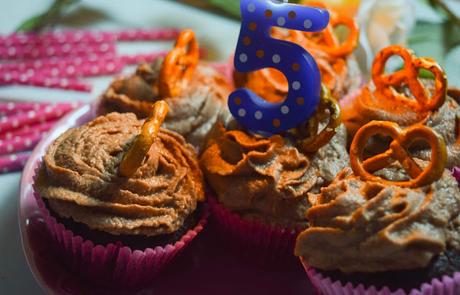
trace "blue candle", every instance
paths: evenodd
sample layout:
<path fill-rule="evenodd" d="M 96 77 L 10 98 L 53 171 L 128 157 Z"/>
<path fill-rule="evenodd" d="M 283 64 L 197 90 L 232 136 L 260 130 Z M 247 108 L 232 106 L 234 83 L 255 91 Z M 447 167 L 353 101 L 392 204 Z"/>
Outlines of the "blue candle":
<path fill-rule="evenodd" d="M 326 27 L 329 21 L 329 13 L 323 9 L 292 4 L 275 2 L 268 0 L 241 0 L 240 4 L 242 20 L 240 33 L 234 59 L 235 68 L 241 72 L 248 72 L 270 67 L 274 68 L 282 72 L 288 80 L 289 86 L 289 91 L 285 100 L 280 103 L 270 103 L 248 89 L 240 88 L 230 94 L 228 102 L 229 108 L 235 119 L 244 127 L 254 132 L 274 134 L 293 128 L 306 121 L 313 115 L 319 102 L 320 96 L 321 81 L 319 69 L 313 57 L 304 49 L 300 46 L 291 42 L 275 39 L 270 36 L 270 30 L 272 26 L 311 32 L 321 31 Z"/>

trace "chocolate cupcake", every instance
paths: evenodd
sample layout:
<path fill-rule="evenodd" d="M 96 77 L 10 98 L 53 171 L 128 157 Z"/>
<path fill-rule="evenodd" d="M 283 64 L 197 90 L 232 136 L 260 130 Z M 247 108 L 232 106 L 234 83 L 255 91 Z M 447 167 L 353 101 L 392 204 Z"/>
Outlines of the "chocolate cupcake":
<path fill-rule="evenodd" d="M 336 100 L 339 100 L 347 95 L 360 88 L 362 83 L 362 76 L 357 62 L 353 54 L 354 49 L 356 48 L 359 36 L 359 31 L 358 26 L 352 18 L 339 14 L 328 8 L 330 16 L 330 23 L 324 31 L 316 33 L 310 33 L 278 28 L 272 28 L 272 36 L 278 39 L 289 41 L 298 44 L 306 49 L 315 59 L 321 73 L 322 82 L 327 86 Z M 288 91 L 288 82 L 282 73 L 272 68 L 268 68 L 248 73 L 234 72 L 234 79 L 236 87 L 247 87 L 268 101 L 273 102 L 279 102 L 284 100 Z M 349 31 L 345 41 L 339 42 L 339 38 L 334 30 L 339 25 L 346 26 Z M 308 1 L 308 5 L 322 8 L 326 8 L 323 3 Z M 263 50 L 259 50 L 260 57 L 263 57 Z"/>
<path fill-rule="evenodd" d="M 161 101 L 156 103 L 153 116 L 144 122 L 139 120 L 131 113 L 122 114 L 114 113 L 99 117 L 81 127 L 70 129 L 59 137 L 48 149 L 38 172 L 34 186 L 49 229 L 66 259 L 72 262 L 70 266 L 76 268 L 81 262 L 78 257 L 89 254 L 104 258 L 91 260 L 90 266 L 102 271 L 91 275 L 91 279 L 131 286 L 151 279 L 163 266 L 160 261 L 173 258 L 204 226 L 206 212 L 200 204 L 204 199 L 203 180 L 194 149 L 179 134 L 159 127 L 167 111 L 167 105 Z M 140 266 L 134 273 L 122 266 L 126 263 Z M 127 249 L 130 254 L 126 256 Z"/>
<path fill-rule="evenodd" d="M 120 78 L 114 81 L 103 95 L 101 103 L 101 112 L 105 113 L 113 111 L 122 112 L 133 112 L 140 118 L 145 118 L 150 114 L 153 103 L 161 99 L 166 101 L 171 108 L 166 118 L 163 126 L 184 136 L 187 141 L 197 147 L 201 146 L 204 138 L 215 122 L 219 113 L 226 104 L 227 97 L 231 89 L 226 79 L 213 68 L 205 63 L 199 61 L 199 49 L 194 34 L 191 30 L 181 31 L 174 49 L 163 59 L 158 59 L 151 64 L 146 63 L 139 65 L 134 75 L 124 78 Z"/>
<path fill-rule="evenodd" d="M 460 165 L 460 148 L 458 144 L 457 119 L 460 115 L 459 96 L 455 89 L 447 90 L 447 79 L 445 73 L 435 61 L 427 58 L 416 58 L 411 51 L 399 46 L 390 46 L 381 51 L 374 61 L 372 72 L 372 83 L 366 86 L 342 102 L 343 119 L 351 138 L 360 127 L 373 120 L 385 120 L 394 122 L 404 127 L 416 124 L 422 124 L 432 128 L 444 138 L 448 153 L 447 168 L 452 168 Z M 388 59 L 395 55 L 402 57 L 404 61 L 403 69 L 393 74 L 384 74 L 385 66 Z M 410 152 L 422 159 L 429 160 L 429 152 L 425 147 L 415 145 Z M 433 78 L 420 78 L 419 69 L 425 69 L 432 72 Z M 382 146 L 388 144 L 382 139 L 375 144 Z"/>
<path fill-rule="evenodd" d="M 401 294 L 414 294 L 423 289 L 426 294 L 449 294 L 443 292 L 459 282 L 454 277 L 456 272 L 460 270 L 459 256 L 460 250 L 458 223 L 460 216 L 460 192 L 457 181 L 445 167 L 446 150 L 442 137 L 430 128 L 418 125 L 402 131 L 395 123 L 374 121 L 364 126 L 355 137 L 350 151 L 352 168 L 344 168 L 330 185 L 321 189 L 320 193 L 307 196 L 312 206 L 305 214 L 310 226 L 299 235 L 294 253 L 301 258 L 314 285 L 325 294 L 340 292 L 351 294 L 392 294 L 397 291 Z M 394 138 L 391 151 L 363 160 L 363 144 L 373 134 L 380 132 L 390 134 Z M 431 162 L 409 157 L 407 148 L 411 143 L 420 138 L 429 142 L 433 150 Z"/>
<path fill-rule="evenodd" d="M 252 134 L 241 128 L 233 119 L 226 121 L 218 121 L 208 136 L 206 145 L 200 158 L 200 163 L 207 182 L 215 194 L 215 199 L 211 199 L 211 208 L 224 232 L 248 249 L 257 249 L 258 255 L 282 258 L 292 255 L 294 241 L 298 231 L 308 226 L 303 214 L 310 205 L 307 199 L 308 192 L 318 192 L 321 187 L 329 184 L 338 172 L 348 165 L 346 146 L 346 134 L 344 126 L 340 124 L 339 114 L 331 112 L 334 127 L 330 126 L 327 139 L 318 140 L 313 138 L 323 138 L 324 131 L 317 137 L 306 138 L 304 126 L 294 131 L 268 137 Z M 327 122 L 321 120 L 321 127 L 325 126 Z"/>

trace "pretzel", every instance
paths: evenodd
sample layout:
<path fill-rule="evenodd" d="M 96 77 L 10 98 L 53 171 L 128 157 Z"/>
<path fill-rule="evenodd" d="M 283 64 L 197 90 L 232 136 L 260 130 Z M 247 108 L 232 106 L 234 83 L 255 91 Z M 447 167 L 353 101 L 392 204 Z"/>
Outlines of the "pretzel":
<path fill-rule="evenodd" d="M 305 40 L 301 43 L 305 43 L 307 48 L 310 47 L 321 51 L 333 57 L 343 57 L 352 53 L 355 48 L 356 48 L 359 36 L 359 28 L 356 22 L 353 18 L 337 13 L 332 9 L 322 2 L 312 1 L 303 1 L 302 3 L 321 8 L 328 9 L 330 16 L 330 21 L 326 29 L 319 33 L 303 33 Z M 334 31 L 339 25 L 345 26 L 349 31 L 346 39 L 341 42 Z"/>
<path fill-rule="evenodd" d="M 164 120 L 168 112 L 168 104 L 162 100 L 156 102 L 153 106 L 151 114 L 145 121 L 141 128 L 140 132 L 134 140 L 130 147 L 123 157 L 119 167 L 119 171 L 122 176 L 131 177 L 137 170 L 141 166 L 144 159 L 151 147 L 159 131 L 160 127 Z"/>
<path fill-rule="evenodd" d="M 447 159 L 447 153 L 445 143 L 443 139 L 440 135 L 430 128 L 420 124 L 413 125 L 403 130 L 401 130 L 398 124 L 387 121 L 372 121 L 359 129 L 354 138 L 350 148 L 350 161 L 354 174 L 359 176 L 364 180 L 381 182 L 388 185 L 396 185 L 413 188 L 428 185 L 437 180 L 442 176 Z M 370 138 L 377 134 L 386 135 L 392 137 L 393 141 L 391 142 L 390 147 L 386 152 L 371 157 L 363 161 L 363 155 L 365 147 Z M 418 140 L 422 140 L 428 143 L 431 148 L 431 159 L 428 166 L 423 170 L 417 163 L 409 154 L 407 150 L 411 144 Z M 372 173 L 382 169 L 394 163 L 397 160 L 406 172 L 412 179 L 407 181 L 395 181 L 387 180 L 372 174 Z"/>
<path fill-rule="evenodd" d="M 321 96 L 321 100 L 317 110 L 314 116 L 308 120 L 306 128 L 308 132 L 309 137 L 305 139 L 298 141 L 297 146 L 306 153 L 311 153 L 315 152 L 328 143 L 336 133 L 339 126 L 340 126 L 341 122 L 340 108 L 338 104 L 332 97 L 327 87 L 322 83 Z M 319 123 L 326 114 L 325 109 L 329 109 L 329 120 L 327 126 L 318 134 Z"/>
<path fill-rule="evenodd" d="M 430 111 L 438 109 L 445 101 L 447 90 L 447 80 L 446 75 L 440 66 L 433 59 L 427 58 L 417 58 L 410 50 L 400 46 L 394 45 L 386 48 L 379 52 L 374 60 L 372 68 L 372 78 L 376 88 L 375 91 L 413 108 L 418 111 Z M 419 69 L 425 69 L 433 73 L 435 77 L 435 87 L 433 95 L 430 98 L 430 93 L 418 79 Z M 390 74 L 385 74 L 385 65 L 389 58 L 394 55 L 400 56 L 404 62 L 403 69 Z M 401 93 L 398 93 L 395 89 L 395 87 L 407 85 L 415 99 L 410 98 Z"/>
<path fill-rule="evenodd" d="M 199 60 L 199 48 L 193 30 L 184 30 L 179 35 L 174 48 L 169 52 L 165 58 L 160 72 L 159 87 L 160 97 L 174 97 L 180 95 L 184 84 L 188 82 L 193 76 Z"/>

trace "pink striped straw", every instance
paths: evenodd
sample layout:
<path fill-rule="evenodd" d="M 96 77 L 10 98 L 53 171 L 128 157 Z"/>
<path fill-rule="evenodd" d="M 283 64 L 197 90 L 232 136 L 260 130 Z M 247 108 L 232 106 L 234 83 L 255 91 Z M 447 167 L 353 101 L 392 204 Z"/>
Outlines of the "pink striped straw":
<path fill-rule="evenodd" d="M 69 56 L 86 56 L 91 53 L 98 54 L 104 54 L 111 53 L 115 54 L 116 50 L 114 41 L 109 43 L 103 43 L 97 44 L 91 43 L 63 44 L 39 45 L 12 45 L 8 47 L 0 47 L 0 59 L 33 59 L 46 57 Z"/>
<path fill-rule="evenodd" d="M 15 33 L 5 36 L 0 36 L 0 46 L 9 47 L 17 45 L 38 44 L 38 45 L 47 44 L 60 44 L 83 43 L 103 43 L 119 41 L 146 41 L 169 40 L 175 39 L 180 34 L 180 29 L 174 28 L 154 28 L 150 29 L 128 29 L 112 32 L 104 32 L 84 30 L 58 31 L 45 32 L 41 34 L 27 33 Z"/>
<path fill-rule="evenodd" d="M 9 85 L 13 84 L 34 86 L 41 87 L 54 88 L 58 88 L 68 90 L 72 90 L 84 92 L 91 92 L 92 86 L 89 84 L 84 82 L 77 79 L 67 78 L 60 78 L 43 76 L 37 75 L 38 76 L 24 74 L 20 74 L 15 72 L 10 73 L 0 73 L 0 85 Z"/>
<path fill-rule="evenodd" d="M 176 28 L 161 28 L 159 29 L 139 29 L 123 30 L 115 33 L 116 39 L 119 41 L 146 41 L 167 40 L 171 40 L 176 39 L 179 34 L 181 30 Z"/>
<path fill-rule="evenodd" d="M 61 117 L 65 114 L 74 109 L 77 106 L 70 104 L 60 104 L 56 105 L 50 105 L 44 106 L 37 110 L 26 112 L 28 113 L 14 114 L 9 116 L 5 116 L 0 119 L 0 132 L 3 133 L 13 130 L 36 124 L 53 120 Z"/>
<path fill-rule="evenodd" d="M 31 154 L 31 153 L 32 152 L 29 151 L 25 152 L 10 154 L 0 156 L 0 173 L 6 173 L 11 172 L 18 171 L 22 170 L 27 160 Z"/>
<path fill-rule="evenodd" d="M 42 134 L 36 134 L 28 136 L 16 137 L 12 139 L 6 140 L 0 140 L 0 155 L 15 153 L 22 151 L 31 150 L 42 138 L 45 133 L 40 133 Z"/>
<path fill-rule="evenodd" d="M 37 124 L 30 126 L 28 125 L 20 129 L 10 131 L 0 134 L 0 140 L 10 140 L 17 137 L 25 137 L 35 135 L 44 134 L 46 133 L 57 123 L 58 119 L 54 120 L 53 120 Z"/>

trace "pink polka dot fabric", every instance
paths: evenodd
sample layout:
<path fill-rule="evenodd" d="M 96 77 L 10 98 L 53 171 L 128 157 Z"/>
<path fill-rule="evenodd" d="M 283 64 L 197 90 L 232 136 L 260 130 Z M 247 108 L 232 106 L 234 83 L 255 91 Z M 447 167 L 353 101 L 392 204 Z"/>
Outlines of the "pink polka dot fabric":
<path fill-rule="evenodd" d="M 168 53 L 164 51 L 151 53 L 152 54 L 118 55 L 115 44 L 119 41 L 141 41 L 174 40 L 181 30 L 174 28 L 160 28 L 158 29 L 140 29 L 124 30 L 116 32 L 98 32 L 81 30 L 73 31 L 53 31 L 40 34 L 26 33 L 16 33 L 5 36 L 0 36 L 0 85 L 25 85 L 87 92 L 91 92 L 91 84 L 80 79 L 84 77 L 107 75 L 118 73 L 128 64 L 136 64 L 140 62 L 149 62 Z"/>

